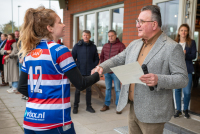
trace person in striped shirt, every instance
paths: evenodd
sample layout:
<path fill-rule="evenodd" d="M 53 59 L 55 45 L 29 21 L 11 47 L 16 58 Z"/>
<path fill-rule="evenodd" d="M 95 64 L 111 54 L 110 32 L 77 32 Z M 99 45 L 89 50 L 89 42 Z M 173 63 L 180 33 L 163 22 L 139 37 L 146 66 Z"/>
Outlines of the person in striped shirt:
<path fill-rule="evenodd" d="M 75 134 L 74 126 L 71 119 L 70 112 L 71 114 L 70 93 L 70 85 L 69 80 L 77 89 L 82 90 L 93 84 L 99 80 L 99 73 L 83 78 L 75 63 L 71 54 L 69 50 L 66 46 L 62 45 L 56 43 L 59 38 L 64 36 L 65 30 L 64 32 L 65 25 L 61 21 L 60 17 L 51 9 L 46 9 L 43 7 L 38 7 L 37 9 L 30 8 L 26 12 L 23 25 L 19 35 L 21 35 L 18 42 L 21 42 L 21 48 L 19 52 L 24 60 L 23 63 L 18 87 L 18 91 L 29 98 L 26 104 L 26 109 L 24 115 L 24 121 L 23 125 L 25 134 Z"/>

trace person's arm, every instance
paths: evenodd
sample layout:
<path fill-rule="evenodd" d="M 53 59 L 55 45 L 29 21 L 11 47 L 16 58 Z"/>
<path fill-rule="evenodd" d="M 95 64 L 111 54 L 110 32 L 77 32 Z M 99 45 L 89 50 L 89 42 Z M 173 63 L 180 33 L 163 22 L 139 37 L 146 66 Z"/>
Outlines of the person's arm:
<path fill-rule="evenodd" d="M 99 66 L 103 68 L 103 74 L 110 72 L 112 72 L 112 70 L 110 68 L 118 66 L 123 65 L 125 64 L 126 54 L 128 52 L 125 52 L 129 49 L 125 49 L 125 50 L 111 58 L 105 61 L 99 65 Z M 129 47 L 132 45 L 130 44 L 128 47 Z"/>
<path fill-rule="evenodd" d="M 55 61 L 60 67 L 64 73 L 75 87 L 80 90 L 86 89 L 85 88 L 90 86 L 99 80 L 99 75 L 100 74 L 96 73 L 94 75 L 86 77 L 83 77 L 80 72 L 74 61 L 72 56 L 67 47 L 65 47 L 56 53 L 55 57 L 57 57 Z"/>
<path fill-rule="evenodd" d="M 121 52 L 126 48 L 124 44 L 122 43 L 121 42 L 121 46 L 119 52 L 120 53 Z"/>
<path fill-rule="evenodd" d="M 75 87 L 80 90 L 83 90 L 92 85 L 98 81 L 99 81 L 100 77 L 99 79 L 99 74 L 97 72 L 92 75 L 85 77 L 82 76 L 78 68 L 76 67 L 75 67 L 70 70 L 64 73 Z"/>
<path fill-rule="evenodd" d="M 83 77 L 77 67 L 75 67 L 73 68 L 68 71 L 64 73 L 75 87 L 80 90 L 83 90 L 92 85 L 98 81 L 99 81 L 99 74 L 97 72 L 90 76 L 84 77 Z M 17 90 L 22 94 L 28 97 L 29 97 L 28 92 L 28 74 L 22 71 L 20 77 Z"/>
<path fill-rule="evenodd" d="M 104 63 L 104 48 L 103 46 L 100 56 L 100 65 L 103 61 Z"/>
<path fill-rule="evenodd" d="M 185 59 L 188 60 L 192 60 L 196 58 L 196 52 L 197 52 L 196 48 L 196 44 L 194 40 L 192 40 L 191 49 L 191 53 L 188 53 L 186 50 Z"/>
<path fill-rule="evenodd" d="M 76 62 L 77 56 L 77 45 L 75 45 L 72 50 L 72 56 L 75 62 Z"/>
<path fill-rule="evenodd" d="M 21 74 L 19 79 L 18 86 L 17 90 L 22 94 L 28 97 L 29 97 L 28 92 L 28 74 L 22 71 L 21 70 Z"/>
<path fill-rule="evenodd" d="M 170 55 L 169 60 L 169 67 L 170 75 L 159 74 L 155 74 L 158 76 L 157 88 L 155 89 L 158 91 L 162 89 L 174 89 L 183 88 L 187 86 L 188 82 L 188 75 L 185 61 L 184 56 L 183 50 L 181 46 L 182 45 L 176 45 L 176 47 L 175 47 Z M 177 62 L 178 61 L 180 62 Z"/>
<path fill-rule="evenodd" d="M 94 64 L 96 67 L 99 63 L 99 57 L 96 46 L 95 45 L 95 51 L 94 60 Z"/>
<path fill-rule="evenodd" d="M 5 55 L 6 50 L 4 50 L 5 46 L 4 44 L 4 46 L 0 51 L 0 55 Z"/>
<path fill-rule="evenodd" d="M 9 55 L 10 58 L 13 58 L 18 56 L 17 53 L 18 53 L 17 44 L 18 43 L 13 43 L 12 46 L 13 48 L 10 54 Z"/>

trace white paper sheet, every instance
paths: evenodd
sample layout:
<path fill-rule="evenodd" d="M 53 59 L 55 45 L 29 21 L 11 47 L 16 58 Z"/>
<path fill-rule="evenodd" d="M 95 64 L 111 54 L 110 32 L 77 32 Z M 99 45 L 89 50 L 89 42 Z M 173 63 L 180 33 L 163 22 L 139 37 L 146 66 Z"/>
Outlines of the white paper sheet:
<path fill-rule="evenodd" d="M 128 84 L 134 83 L 138 83 L 146 85 L 146 84 L 142 82 L 139 78 L 143 75 L 144 75 L 143 71 L 141 67 L 138 62 L 134 62 L 134 63 L 123 65 L 112 68 L 111 69 L 115 75 L 116 75 L 123 85 Z"/>

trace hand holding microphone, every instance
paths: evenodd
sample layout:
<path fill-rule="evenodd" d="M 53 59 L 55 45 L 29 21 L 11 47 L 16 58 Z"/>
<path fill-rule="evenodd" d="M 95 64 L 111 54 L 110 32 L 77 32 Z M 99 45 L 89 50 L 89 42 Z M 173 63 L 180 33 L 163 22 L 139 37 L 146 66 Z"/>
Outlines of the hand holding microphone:
<path fill-rule="evenodd" d="M 148 85 L 146 86 L 150 86 L 149 87 L 152 92 L 154 90 L 154 86 L 157 85 L 158 81 L 158 76 L 155 74 L 149 73 L 148 70 L 147 66 L 144 64 L 143 63 L 142 68 L 144 73 L 145 74 L 141 76 L 140 79 L 140 80 Z"/>

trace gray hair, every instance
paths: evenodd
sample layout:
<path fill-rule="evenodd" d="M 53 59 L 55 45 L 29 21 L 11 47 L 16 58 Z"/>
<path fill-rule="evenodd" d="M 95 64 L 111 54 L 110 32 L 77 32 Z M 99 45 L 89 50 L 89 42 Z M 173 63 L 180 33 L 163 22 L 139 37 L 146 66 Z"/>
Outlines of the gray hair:
<path fill-rule="evenodd" d="M 144 7 L 140 10 L 143 11 L 150 10 L 152 14 L 152 17 L 151 17 L 153 21 L 157 21 L 158 22 L 158 26 L 161 27 L 162 25 L 162 21 L 161 16 L 160 7 L 156 5 L 149 5 Z"/>
<path fill-rule="evenodd" d="M 83 34 L 84 33 L 90 34 L 91 36 L 91 32 L 89 30 L 85 30 L 81 33 Z"/>

